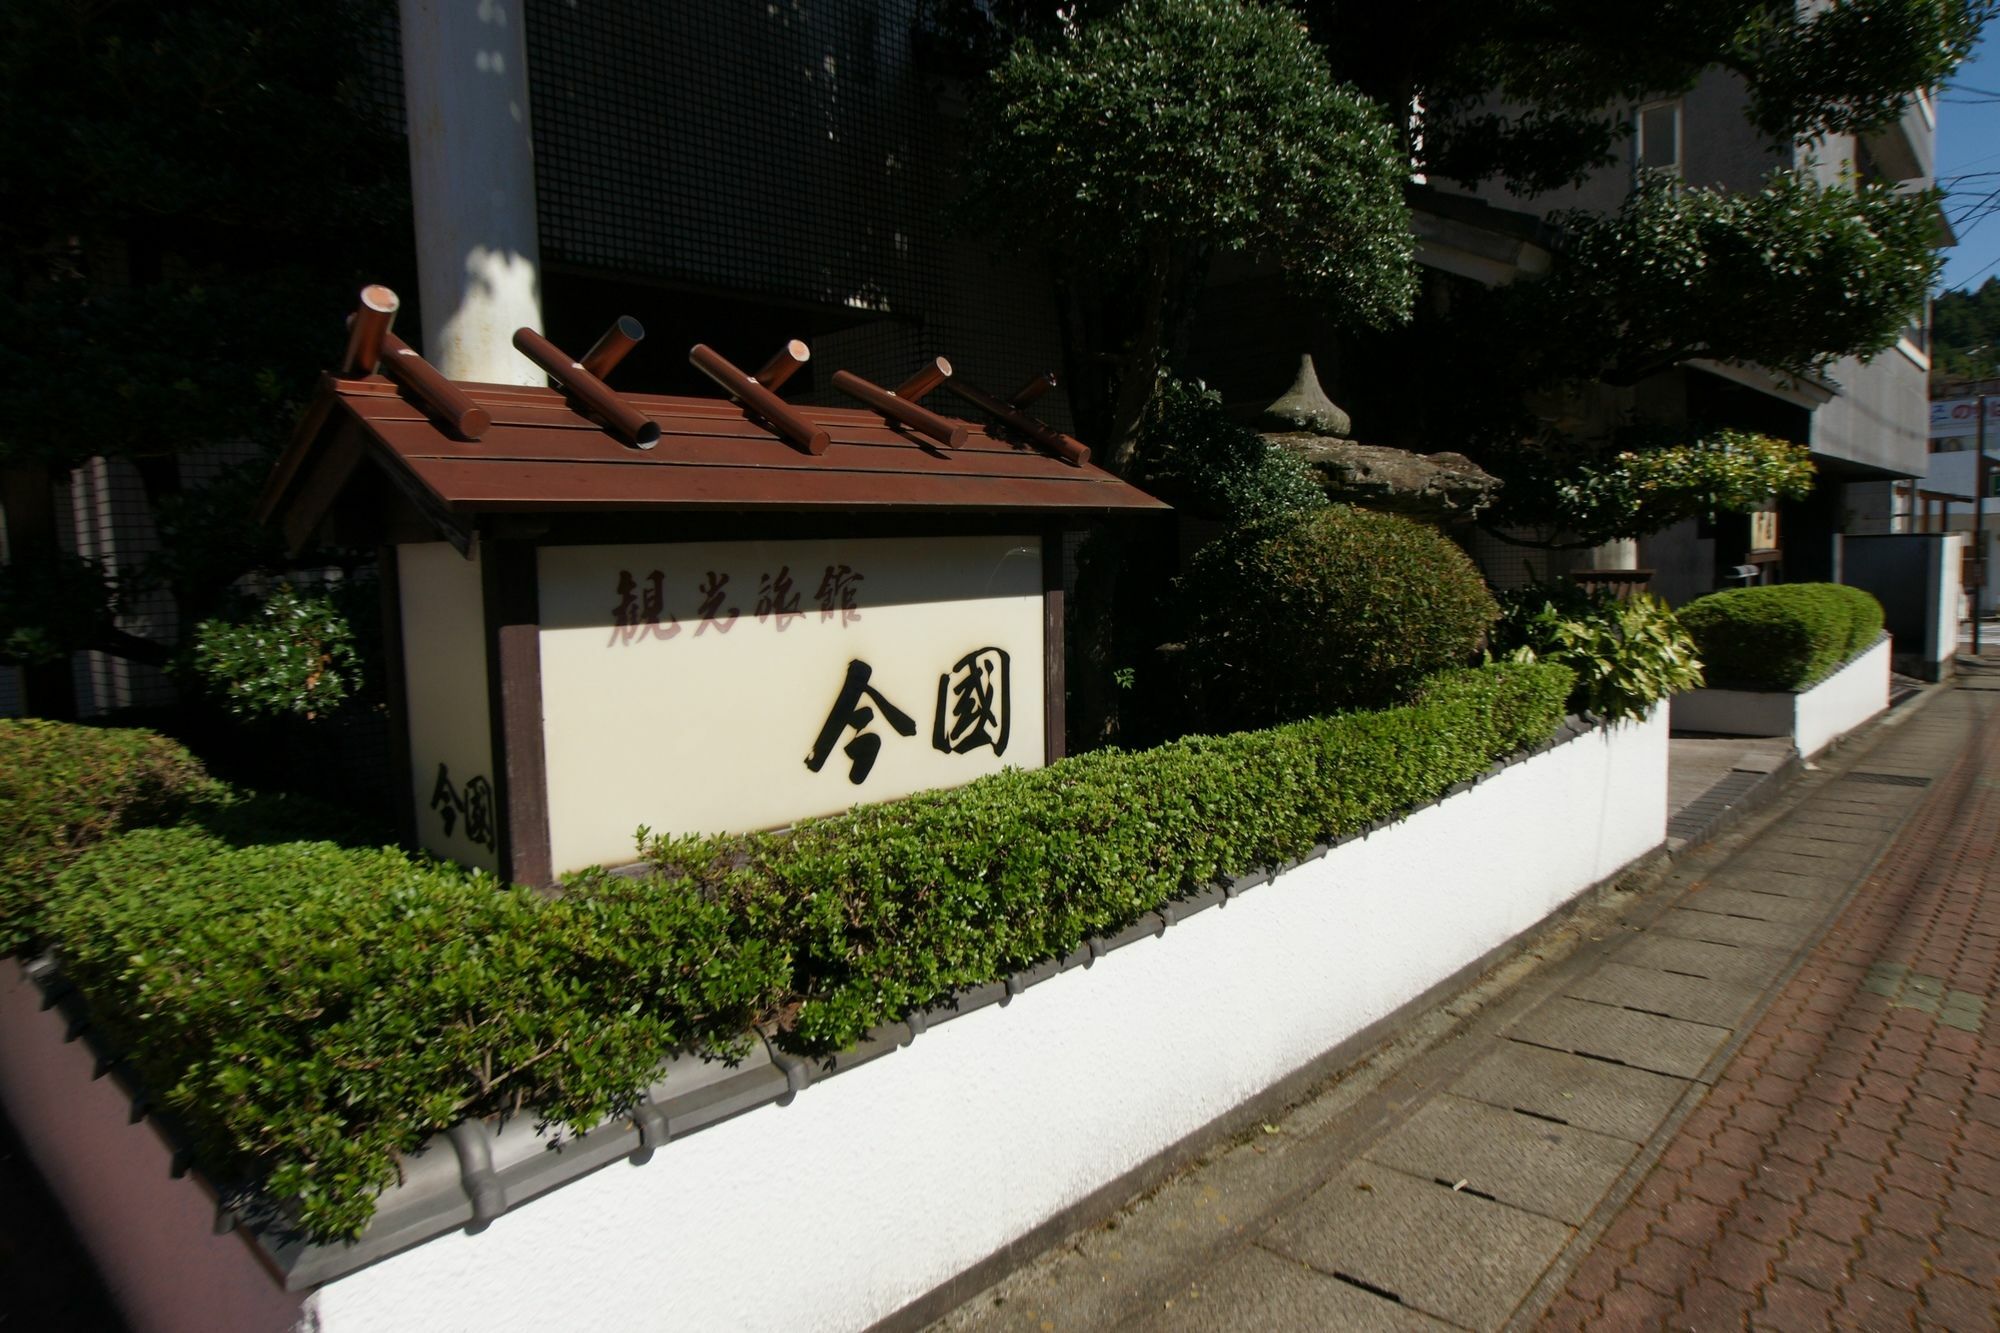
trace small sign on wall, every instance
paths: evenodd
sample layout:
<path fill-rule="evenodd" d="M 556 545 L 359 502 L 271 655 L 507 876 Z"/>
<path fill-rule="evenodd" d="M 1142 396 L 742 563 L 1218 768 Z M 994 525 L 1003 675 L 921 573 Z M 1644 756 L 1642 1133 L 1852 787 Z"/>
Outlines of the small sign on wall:
<path fill-rule="evenodd" d="M 1774 509 L 1753 511 L 1750 515 L 1750 532 L 1749 549 L 1753 552 L 1774 551 L 1778 549 L 1779 539 L 1778 512 Z"/>
<path fill-rule="evenodd" d="M 556 871 L 630 861 L 639 824 L 663 833 L 710 833 L 768 828 L 930 788 L 956 786 L 1008 766 L 1037 767 L 1045 762 L 1043 565 L 1039 536 L 975 536 L 542 547 L 539 557 L 541 686 L 551 860 Z"/>

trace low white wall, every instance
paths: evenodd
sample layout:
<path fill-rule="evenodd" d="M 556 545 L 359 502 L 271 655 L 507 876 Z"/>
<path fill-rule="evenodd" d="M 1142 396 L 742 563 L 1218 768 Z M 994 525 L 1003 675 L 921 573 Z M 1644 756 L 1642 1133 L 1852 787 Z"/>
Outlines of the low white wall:
<path fill-rule="evenodd" d="M 140 1328 L 286 1331 L 302 1316 L 320 1333 L 615 1327 L 702 1330 L 860 1329 L 901 1308 L 1406 1003 L 1663 842 L 1667 812 L 1667 725 L 1658 710 L 1651 720 L 1587 733 L 1167 931 L 924 1033 L 908 1049 L 806 1088 L 789 1107 L 767 1106 L 665 1146 L 644 1166 L 612 1165 L 505 1214 L 477 1236 L 455 1231 L 323 1286 L 302 1302 L 260 1272 L 238 1236 L 212 1237 L 205 1196 L 190 1180 L 170 1181 L 152 1132 L 123 1125 L 125 1105 L 107 1079 L 91 1085 L 82 1042 L 60 1047 L 61 1022 L 32 1009 L 32 989 L 10 978 L 0 1013 L 0 1065 L 44 1063 L 52 1043 L 87 1067 L 65 1071 L 30 1115 L 7 1103 L 39 1160 L 114 1155 L 85 1185 L 51 1180 Z M 105 1090 L 89 1116 L 74 1115 L 77 1088 Z"/>
<path fill-rule="evenodd" d="M 1932 610 L 1935 619 L 1934 638 L 1938 660 L 1949 663 L 1958 651 L 1960 624 L 1968 609 L 1963 584 L 1963 561 L 1972 536 L 1968 533 L 1953 533 L 1945 536 L 1936 574 L 1936 584 Z"/>
<path fill-rule="evenodd" d="M 1793 742 L 1802 756 L 1810 757 L 1888 707 L 1891 682 L 1891 643 L 1886 637 L 1824 681 L 1799 696 Z"/>
<path fill-rule="evenodd" d="M 1415 997 L 1663 841 L 1668 804 L 1665 716 L 1650 721 L 1590 733 L 1164 933 L 1033 987 L 1006 1007 L 991 1006 L 933 1029 L 902 1051 L 805 1090 L 790 1107 L 762 1109 L 671 1144 L 642 1167 L 612 1166 L 504 1216 L 480 1235 L 450 1234 L 330 1284 L 316 1294 L 325 1333 L 616 1326 L 697 1330 L 859 1329 L 890 1314 Z"/>
<path fill-rule="evenodd" d="M 1700 689 L 1676 695 L 1672 701 L 1672 725 L 1675 730 L 1749 736 L 1789 736 L 1799 754 L 1807 759 L 1888 707 L 1890 691 L 1891 640 L 1884 638 L 1814 687 L 1802 692 Z"/>

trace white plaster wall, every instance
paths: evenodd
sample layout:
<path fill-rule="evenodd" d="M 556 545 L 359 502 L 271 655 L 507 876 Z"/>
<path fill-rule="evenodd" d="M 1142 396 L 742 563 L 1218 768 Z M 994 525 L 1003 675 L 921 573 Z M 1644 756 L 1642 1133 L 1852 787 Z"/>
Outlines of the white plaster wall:
<path fill-rule="evenodd" d="M 1936 618 L 1934 643 L 1939 661 L 1948 662 L 1956 655 L 1960 622 L 1968 609 L 1962 577 L 1963 561 L 1970 538 L 1967 533 L 1953 533 L 1944 536 L 1936 574 L 1937 594 L 1933 607 Z"/>
<path fill-rule="evenodd" d="M 131 1124 L 131 1102 L 113 1078 L 94 1078 L 94 1057 L 85 1042 L 65 1042 L 68 1019 L 59 1011 L 41 1009 L 41 994 L 17 960 L 0 960 L 0 1101 L 134 1333 L 216 1333 L 220 1330 L 289 1330 L 299 1323 L 310 1297 L 284 1291 L 242 1234 L 215 1234 L 215 1203 L 193 1176 L 172 1177 L 170 1151 L 150 1120 Z"/>
<path fill-rule="evenodd" d="M 447 542 L 399 545 L 398 566 L 414 822 L 419 844 L 436 855 L 488 870 L 498 868 L 495 850 L 470 838 L 470 821 L 456 813 L 447 833 L 442 810 L 433 806 L 441 763 L 461 797 L 475 780 L 493 781 L 481 567 L 478 557 L 466 558 Z M 488 809 L 489 822 L 498 813 Z"/>
<path fill-rule="evenodd" d="M 1667 811 L 1667 727 L 1659 711 L 1649 720 L 1587 735 L 1166 932 L 928 1033 L 900 1052 L 806 1090 L 789 1108 L 763 1108 L 670 1145 L 644 1167 L 612 1166 L 502 1217 L 480 1235 L 450 1234 L 319 1289 L 316 1312 L 323 1333 L 584 1328 L 735 1330 L 859 1329 L 896 1310 L 1403 1004 L 1663 841 Z"/>
<path fill-rule="evenodd" d="M 1700 689 L 1675 696 L 1672 702 L 1672 724 L 1675 730 L 1749 736 L 1789 736 L 1799 754 L 1808 758 L 1888 707 L 1890 687 L 1891 641 L 1886 637 L 1814 687 L 1803 692 Z"/>
<path fill-rule="evenodd" d="M 1703 688 L 1674 695 L 1671 705 L 1672 728 L 1677 731 L 1764 737 L 1791 736 L 1796 718 L 1796 695 L 1789 692 L 1735 690 Z"/>
<path fill-rule="evenodd" d="M 1795 747 L 1802 756 L 1810 757 L 1888 707 L 1890 691 L 1891 641 L 1886 637 L 1818 685 L 1798 696 L 1793 734 Z"/>
<path fill-rule="evenodd" d="M 661 833 L 705 834 L 774 827 L 928 789 L 956 786 L 1007 767 L 1039 768 L 1044 761 L 1042 544 L 1036 536 L 963 536 L 950 538 L 739 542 L 547 547 L 539 551 L 543 722 L 552 864 L 556 872 L 633 860 L 635 828 L 644 823 Z M 991 745 L 941 754 L 932 744 L 939 681 L 963 655 L 990 645 L 1010 653 L 1009 687 L 999 691 L 1009 732 L 1003 754 Z M 897 735 L 876 700 L 859 700 L 876 715 L 863 729 L 881 744 L 865 783 L 853 784 L 843 746 L 855 732 L 845 729 L 819 771 L 804 762 L 836 702 L 850 661 L 868 663 L 870 688 L 905 713 L 916 734 Z M 621 573 L 661 575 L 660 636 L 613 627 Z M 857 574 L 852 612 L 824 612 L 814 591 L 836 567 Z M 718 631 L 705 634 L 700 591 L 710 571 L 725 576 L 728 611 Z M 803 613 L 772 617 L 758 590 L 776 571 L 795 581 L 791 596 Z"/>

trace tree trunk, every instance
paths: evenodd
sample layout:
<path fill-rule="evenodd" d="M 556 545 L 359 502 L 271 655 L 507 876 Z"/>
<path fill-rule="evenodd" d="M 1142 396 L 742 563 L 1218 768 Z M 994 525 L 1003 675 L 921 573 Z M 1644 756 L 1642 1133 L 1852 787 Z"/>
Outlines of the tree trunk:
<path fill-rule="evenodd" d="M 1111 470 L 1123 475 L 1129 472 L 1137 453 L 1139 425 L 1155 388 L 1165 340 L 1166 305 L 1175 267 L 1170 248 L 1164 238 L 1156 238 L 1149 245 L 1136 299 L 1138 321 L 1119 359 L 1112 420 L 1102 448 Z"/>

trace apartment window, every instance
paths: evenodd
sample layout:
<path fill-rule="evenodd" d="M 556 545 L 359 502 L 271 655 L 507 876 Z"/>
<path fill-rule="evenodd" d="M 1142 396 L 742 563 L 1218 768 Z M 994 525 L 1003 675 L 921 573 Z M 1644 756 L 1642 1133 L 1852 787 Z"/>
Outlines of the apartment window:
<path fill-rule="evenodd" d="M 1643 105 L 1637 113 L 1635 158 L 1639 172 L 1680 175 L 1682 167 L 1682 108 L 1679 100 Z"/>

